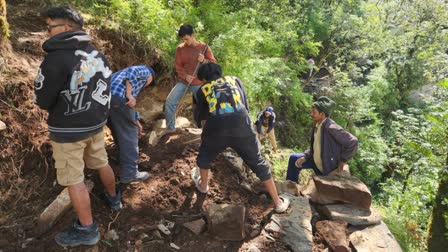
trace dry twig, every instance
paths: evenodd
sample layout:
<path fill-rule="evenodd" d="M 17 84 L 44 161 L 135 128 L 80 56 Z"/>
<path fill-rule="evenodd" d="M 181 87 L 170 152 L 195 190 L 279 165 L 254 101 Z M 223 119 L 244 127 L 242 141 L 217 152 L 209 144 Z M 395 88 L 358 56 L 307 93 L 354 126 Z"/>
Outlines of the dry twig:
<path fill-rule="evenodd" d="M 118 212 L 116 216 L 115 216 L 113 219 L 111 215 L 110 217 L 112 220 L 113 221 L 109 222 L 107 232 L 111 231 L 110 230 L 111 225 L 117 220 L 120 214 L 120 212 Z"/>

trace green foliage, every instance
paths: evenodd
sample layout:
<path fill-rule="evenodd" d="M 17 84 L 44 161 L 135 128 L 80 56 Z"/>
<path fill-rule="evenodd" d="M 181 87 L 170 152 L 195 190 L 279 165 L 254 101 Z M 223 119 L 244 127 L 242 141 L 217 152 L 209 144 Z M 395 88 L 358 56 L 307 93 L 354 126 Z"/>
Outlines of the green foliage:
<path fill-rule="evenodd" d="M 387 225 L 389 229 L 396 239 L 400 245 L 403 251 L 420 251 L 415 247 L 414 242 L 415 238 L 412 236 L 411 232 L 409 232 L 407 224 L 402 220 L 402 216 L 394 213 L 389 212 L 387 208 L 379 209 L 383 216 L 383 220 Z"/>
<path fill-rule="evenodd" d="M 424 250 L 425 232 L 443 167 L 442 157 L 447 153 L 447 106 L 444 91 L 434 90 L 433 99 L 426 101 L 417 110 L 408 98 L 409 94 L 424 85 L 434 85 L 448 76 L 448 28 L 448 3 L 437 0 L 397 1 L 349 0 L 327 1 L 297 0 L 278 0 L 274 2 L 267 0 L 219 0 L 215 1 L 197 0 L 92 0 L 82 1 L 69 2 L 82 6 L 96 18 L 92 22 L 135 33 L 158 51 L 168 66 L 172 66 L 175 48 L 179 42 L 176 31 L 181 24 L 192 23 L 196 29 L 198 38 L 210 45 L 225 74 L 237 76 L 242 80 L 248 93 L 252 116 L 267 105 L 273 105 L 278 116 L 277 135 L 282 145 L 302 149 L 308 149 L 312 122 L 309 116 L 312 94 L 302 93 L 302 85 L 309 82 L 304 76 L 308 70 L 307 57 L 313 57 L 316 62 L 315 70 L 324 67 L 330 71 L 330 86 L 320 89 L 320 94 L 328 95 L 337 102 L 338 106 L 332 117 L 339 124 L 359 138 L 360 144 L 358 152 L 350 163 L 351 171 L 368 185 L 386 208 L 390 225 L 401 236 L 405 250 Z M 287 159 L 273 159 L 275 176 L 284 177 Z M 448 86 L 447 80 L 441 82 L 441 86 Z"/>
<path fill-rule="evenodd" d="M 6 1 L 4 0 L 0 0 L 0 42 L 1 42 L 9 37 L 9 25 L 7 21 L 7 14 Z"/>
<path fill-rule="evenodd" d="M 266 159 L 269 160 L 272 166 L 272 171 L 274 175 L 275 181 L 281 181 L 285 179 L 286 178 L 286 174 L 288 163 L 289 157 L 289 153 L 282 152 L 271 156 L 265 156 Z"/>
<path fill-rule="evenodd" d="M 383 191 L 380 198 L 384 204 L 390 206 L 389 211 L 401 216 L 401 220 L 409 226 L 412 227 L 412 231 L 415 236 L 414 245 L 423 249 L 425 245 L 426 234 L 426 230 L 431 210 L 431 205 L 433 201 L 437 190 L 439 178 L 439 173 L 443 166 L 440 157 L 434 155 L 433 151 L 436 147 L 429 136 L 432 134 L 430 121 L 425 120 L 424 112 L 417 109 L 410 109 L 407 114 L 403 111 L 397 111 L 393 113 L 395 119 L 392 123 L 392 135 L 394 136 L 389 144 L 393 154 L 389 161 L 390 175 L 381 186 Z"/>

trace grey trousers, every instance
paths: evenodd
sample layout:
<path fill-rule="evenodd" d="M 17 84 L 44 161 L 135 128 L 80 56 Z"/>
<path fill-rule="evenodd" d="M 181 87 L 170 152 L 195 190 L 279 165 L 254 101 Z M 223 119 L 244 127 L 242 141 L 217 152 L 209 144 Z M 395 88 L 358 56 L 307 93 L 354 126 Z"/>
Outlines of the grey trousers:
<path fill-rule="evenodd" d="M 112 96 L 111 101 L 111 105 L 108 123 L 108 127 L 110 128 L 115 142 L 119 150 L 120 176 L 122 180 L 128 180 L 136 177 L 138 170 L 138 166 L 137 162 L 139 157 L 138 142 L 138 128 L 135 115 L 135 110 L 126 105 L 126 98 L 116 96 Z"/>

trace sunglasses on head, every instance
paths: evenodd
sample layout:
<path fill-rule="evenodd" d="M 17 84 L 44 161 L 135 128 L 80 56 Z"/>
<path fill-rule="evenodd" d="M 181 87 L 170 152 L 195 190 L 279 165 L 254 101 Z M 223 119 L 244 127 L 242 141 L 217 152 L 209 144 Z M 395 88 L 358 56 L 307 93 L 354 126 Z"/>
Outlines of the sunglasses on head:
<path fill-rule="evenodd" d="M 55 24 L 53 25 L 47 25 L 47 31 L 50 32 L 52 28 L 67 25 L 65 24 Z"/>

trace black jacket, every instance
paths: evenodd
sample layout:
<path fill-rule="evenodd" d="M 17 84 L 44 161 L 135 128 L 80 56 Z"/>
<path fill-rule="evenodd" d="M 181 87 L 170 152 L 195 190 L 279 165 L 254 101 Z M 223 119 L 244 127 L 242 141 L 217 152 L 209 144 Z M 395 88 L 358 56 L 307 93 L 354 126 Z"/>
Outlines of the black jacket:
<path fill-rule="evenodd" d="M 35 96 L 35 102 L 39 107 L 49 111 L 48 126 L 51 139 L 60 142 L 73 142 L 82 140 L 95 133 L 100 131 L 107 120 L 110 100 L 110 77 L 112 73 L 109 68 L 109 64 L 106 58 L 91 45 L 89 36 L 83 31 L 69 31 L 55 35 L 43 43 L 43 49 L 48 53 L 41 65 L 34 84 Z"/>
<path fill-rule="evenodd" d="M 339 161 L 347 162 L 349 160 L 354 156 L 358 148 L 359 143 L 357 138 L 353 135 L 345 130 L 328 117 L 323 123 L 321 127 L 321 156 L 323 168 L 323 174 L 327 175 L 338 167 Z M 310 148 L 304 152 L 307 159 L 313 159 L 314 147 L 314 130 L 317 128 L 313 128 L 313 131 L 311 135 L 311 141 Z"/>
<path fill-rule="evenodd" d="M 197 92 L 197 105 L 198 113 L 197 117 L 199 121 L 206 120 L 202 135 L 216 135 L 223 136 L 244 137 L 249 136 L 254 134 L 248 113 L 249 109 L 245 92 L 242 85 L 241 81 L 237 78 L 233 76 L 225 76 L 203 84 Z"/>

